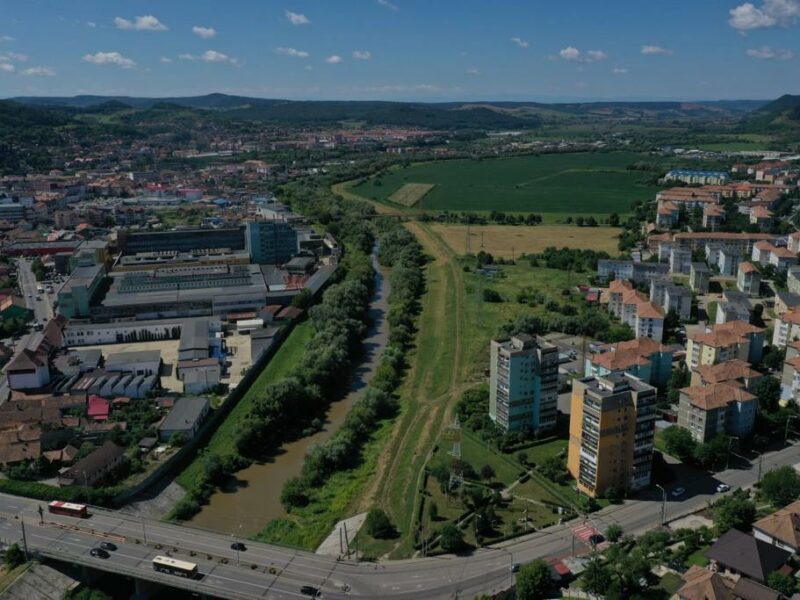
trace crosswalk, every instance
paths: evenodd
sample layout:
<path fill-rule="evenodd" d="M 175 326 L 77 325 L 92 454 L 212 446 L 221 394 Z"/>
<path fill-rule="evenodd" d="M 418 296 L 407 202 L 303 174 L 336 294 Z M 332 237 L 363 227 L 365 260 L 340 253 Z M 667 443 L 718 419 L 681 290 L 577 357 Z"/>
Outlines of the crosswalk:
<path fill-rule="evenodd" d="M 593 535 L 597 535 L 600 533 L 597 529 L 592 526 L 586 523 L 572 528 L 573 534 L 578 538 L 585 542 L 589 542 L 589 540 Z"/>

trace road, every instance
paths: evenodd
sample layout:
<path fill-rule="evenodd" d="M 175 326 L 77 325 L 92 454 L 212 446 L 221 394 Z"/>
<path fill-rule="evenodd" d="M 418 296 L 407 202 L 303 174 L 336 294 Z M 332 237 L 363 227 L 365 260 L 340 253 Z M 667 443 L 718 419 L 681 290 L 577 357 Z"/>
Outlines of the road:
<path fill-rule="evenodd" d="M 18 271 L 18 278 L 23 296 L 29 309 L 33 311 L 35 320 L 39 322 L 43 322 L 52 318 L 53 314 L 52 303 L 49 295 L 43 292 L 41 293 L 37 292 L 37 282 L 34 274 L 31 269 L 32 262 L 25 259 L 20 259 L 17 261 Z M 42 300 L 37 300 L 38 296 Z"/>
<path fill-rule="evenodd" d="M 483 593 L 494 593 L 512 584 L 511 564 L 546 557 L 560 557 L 589 551 L 571 532 L 581 521 L 558 525 L 463 556 L 445 556 L 374 564 L 343 561 L 302 551 L 243 540 L 249 548 L 238 555 L 229 547 L 234 538 L 206 531 L 153 521 L 145 521 L 111 511 L 95 509 L 89 520 L 46 514 L 44 522 L 40 524 L 37 509 L 43 502 L 0 494 L 0 537 L 8 541 L 21 541 L 21 522 L 24 521 L 29 548 L 54 556 L 70 556 L 73 560 L 113 572 L 133 574 L 197 591 L 228 598 L 299 598 L 301 585 L 319 586 L 326 598 L 359 598 L 382 599 L 388 596 L 401 600 L 424 597 L 434 599 L 470 598 Z M 688 491 L 683 498 L 666 502 L 666 518 L 671 520 L 702 509 L 714 498 L 716 485 L 723 481 L 733 488 L 750 486 L 758 479 L 758 466 L 743 461 L 742 468 L 727 470 L 712 476 L 679 464 L 678 481 Z M 627 533 L 639 534 L 660 524 L 661 495 L 657 490 L 591 515 L 589 522 L 602 532 L 612 523 L 619 523 Z M 167 552 L 178 558 L 198 563 L 202 577 L 201 581 L 189 582 L 176 577 L 154 573 L 150 561 L 155 555 Z M 763 455 L 763 473 L 777 466 L 800 463 L 800 444 Z M 105 560 L 89 557 L 89 549 L 104 539 L 114 541 L 120 548 Z"/>

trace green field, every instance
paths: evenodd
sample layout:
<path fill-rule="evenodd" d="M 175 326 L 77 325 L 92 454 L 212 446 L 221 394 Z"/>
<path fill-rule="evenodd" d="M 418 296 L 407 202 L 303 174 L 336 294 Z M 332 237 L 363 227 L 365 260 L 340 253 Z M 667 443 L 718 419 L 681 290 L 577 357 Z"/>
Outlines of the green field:
<path fill-rule="evenodd" d="M 627 166 L 640 161 L 653 162 L 661 159 L 647 155 L 624 152 L 608 153 L 572 153 L 477 160 L 454 160 L 431 162 L 395 167 L 388 172 L 350 186 L 352 192 L 366 198 L 394 205 L 389 197 L 408 183 L 424 183 L 436 185 L 416 203 L 415 208 L 434 210 L 526 212 L 584 215 L 626 214 L 635 200 L 648 200 L 654 197 L 658 188 L 642 183 L 649 173 L 625 170 Z"/>

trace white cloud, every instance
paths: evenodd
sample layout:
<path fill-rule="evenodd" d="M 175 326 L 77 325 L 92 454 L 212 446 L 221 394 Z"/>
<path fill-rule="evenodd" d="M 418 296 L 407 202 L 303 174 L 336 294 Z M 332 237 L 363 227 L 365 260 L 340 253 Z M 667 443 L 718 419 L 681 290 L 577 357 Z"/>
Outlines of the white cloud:
<path fill-rule="evenodd" d="M 619 75 L 626 74 L 629 72 L 627 68 L 624 68 L 616 67 L 612 69 L 612 73 L 615 75 Z"/>
<path fill-rule="evenodd" d="M 511 42 L 515 44 L 519 47 L 521 48 L 525 48 L 529 47 L 529 42 L 518 37 L 511 37 Z"/>
<path fill-rule="evenodd" d="M 40 66 L 36 66 L 24 70 L 20 72 L 20 75 L 26 76 L 41 77 L 46 77 L 55 76 L 55 71 L 48 67 Z"/>
<path fill-rule="evenodd" d="M 115 51 L 111 52 L 98 52 L 94 54 L 87 54 L 83 56 L 83 61 L 100 65 L 115 65 L 125 69 L 130 69 L 135 67 L 136 63 L 131 59 L 124 56 L 118 52 Z"/>
<path fill-rule="evenodd" d="M 589 63 L 604 60 L 608 58 L 608 55 L 604 52 L 600 50 L 590 50 L 585 53 L 583 53 L 578 49 L 572 46 L 568 46 L 559 51 L 559 55 L 562 59 L 575 62 L 580 62 Z"/>
<path fill-rule="evenodd" d="M 14 73 L 16 69 L 15 66 L 9 63 L 4 62 L 0 62 L 0 71 L 10 73 Z"/>
<path fill-rule="evenodd" d="M 341 56 L 335 55 L 331 55 L 325 59 L 326 62 L 330 64 L 339 64 L 343 62 L 343 60 Z"/>
<path fill-rule="evenodd" d="M 297 26 L 310 24 L 310 20 L 303 14 L 299 13 L 295 13 L 289 10 L 285 10 L 285 15 L 287 19 L 291 24 Z"/>
<path fill-rule="evenodd" d="M 194 55 L 187 53 L 180 54 L 178 58 L 182 60 L 195 61 L 200 61 L 208 63 L 221 63 L 239 66 L 240 62 L 239 60 L 226 54 L 213 50 L 208 50 L 199 55 Z"/>
<path fill-rule="evenodd" d="M 132 20 L 127 19 L 120 17 L 115 17 L 114 22 L 115 26 L 119 29 L 127 30 L 146 31 L 167 31 L 168 27 L 162 23 L 153 15 L 144 15 L 142 16 L 137 16 Z"/>
<path fill-rule="evenodd" d="M 96 28 L 97 24 L 95 22 L 91 21 L 87 21 L 86 24 L 88 27 L 92 28 Z"/>
<path fill-rule="evenodd" d="M 370 60 L 372 56 L 370 51 L 363 50 L 357 50 L 352 53 L 353 58 L 359 60 Z"/>
<path fill-rule="evenodd" d="M 165 64 L 172 63 L 173 61 L 171 58 L 167 57 L 161 57 L 160 60 L 160 62 Z"/>
<path fill-rule="evenodd" d="M 299 58 L 307 58 L 311 55 L 308 52 L 289 47 L 279 47 L 274 50 L 278 54 Z"/>
<path fill-rule="evenodd" d="M 395 11 L 399 10 L 398 6 L 397 6 L 388 0 L 377 0 L 377 3 L 382 6 L 390 10 Z"/>
<path fill-rule="evenodd" d="M 749 49 L 745 52 L 750 57 L 762 60 L 790 60 L 794 57 L 794 53 L 789 50 L 773 48 L 769 46 L 763 46 L 759 48 Z"/>
<path fill-rule="evenodd" d="M 15 38 L 11 36 L 7 35 L 0 35 L 0 42 L 11 42 L 15 41 Z"/>
<path fill-rule="evenodd" d="M 203 39 L 209 39 L 215 37 L 217 34 L 216 30 L 212 27 L 193 26 L 192 30 L 194 34 L 198 36 Z"/>
<path fill-rule="evenodd" d="M 436 85 L 430 84 L 420 84 L 404 85 L 387 85 L 365 86 L 354 86 L 352 91 L 363 92 L 437 92 L 442 90 L 442 88 Z"/>
<path fill-rule="evenodd" d="M 641 54 L 646 55 L 653 55 L 670 56 L 675 53 L 670 49 L 655 45 L 643 45 L 641 48 Z"/>
<path fill-rule="evenodd" d="M 743 33 L 749 30 L 777 26 L 788 26 L 794 24 L 800 16 L 800 0 L 765 0 L 761 6 L 756 6 L 748 1 L 728 11 L 730 16 L 728 21 L 729 25 Z"/>
<path fill-rule="evenodd" d="M 466 70 L 466 74 L 471 75 L 480 75 L 480 73 L 479 69 L 475 68 L 470 68 Z"/>
<path fill-rule="evenodd" d="M 5 61 L 26 62 L 29 57 L 24 54 L 13 52 L 7 52 L 0 54 L 0 61 Z"/>

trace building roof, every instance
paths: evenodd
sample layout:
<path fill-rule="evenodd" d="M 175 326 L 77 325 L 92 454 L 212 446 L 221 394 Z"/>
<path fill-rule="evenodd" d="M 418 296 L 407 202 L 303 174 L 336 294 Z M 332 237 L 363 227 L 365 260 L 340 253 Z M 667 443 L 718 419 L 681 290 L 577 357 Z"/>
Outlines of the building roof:
<path fill-rule="evenodd" d="M 79 461 L 63 474 L 64 479 L 71 479 L 79 482 L 83 481 L 84 476 L 89 480 L 93 478 L 96 473 L 103 470 L 106 466 L 115 461 L 125 453 L 125 449 L 108 440 L 104 444 Z"/>
<path fill-rule="evenodd" d="M 777 547 L 734 529 L 731 529 L 717 540 L 706 553 L 709 558 L 723 566 L 739 572 L 760 582 L 764 582 L 769 574 L 783 565 L 789 557 L 790 553 Z"/>
<path fill-rule="evenodd" d="M 783 247 L 776 247 L 771 250 L 771 254 L 780 258 L 797 258 L 797 253 L 793 252 L 787 248 Z"/>
<path fill-rule="evenodd" d="M 743 261 L 745 262 L 740 263 L 738 267 L 739 271 L 745 274 L 756 272 L 758 272 L 758 270 L 752 263 L 748 261 Z"/>
<path fill-rule="evenodd" d="M 761 251 L 770 251 L 774 248 L 773 244 L 768 241 L 759 241 L 753 246 L 757 249 Z"/>
<path fill-rule="evenodd" d="M 794 548 L 800 548 L 800 500 L 795 502 L 757 521 L 753 525 L 754 529 L 757 529 L 780 541 L 785 544 Z"/>
<path fill-rule="evenodd" d="M 689 337 L 693 342 L 716 347 L 726 347 L 737 343 L 741 343 L 747 341 L 746 336 L 750 334 L 761 333 L 764 329 L 750 324 L 744 321 L 739 320 L 715 325 L 712 330 L 702 333 L 695 333 Z"/>
<path fill-rule="evenodd" d="M 92 419 L 97 420 L 104 420 L 108 419 L 110 412 L 110 402 L 102 397 L 95 395 L 91 395 L 87 401 L 87 416 Z"/>
<path fill-rule="evenodd" d="M 756 396 L 748 392 L 739 386 L 728 383 L 715 383 L 711 384 L 687 387 L 680 390 L 681 396 L 685 395 L 691 404 L 705 411 L 713 410 L 725 407 L 734 402 L 745 402 L 755 400 Z"/>
<path fill-rule="evenodd" d="M 670 352 L 669 348 L 648 337 L 643 337 L 621 342 L 608 346 L 608 351 L 593 355 L 590 360 L 594 364 L 612 371 L 621 370 L 634 366 L 640 366 L 650 363 L 650 356 L 656 353 L 665 352 Z"/>
<path fill-rule="evenodd" d="M 209 403 L 208 398 L 202 397 L 186 397 L 178 399 L 166 417 L 159 426 L 159 430 L 164 431 L 178 431 L 191 429 L 202 415 Z"/>
<path fill-rule="evenodd" d="M 161 360 L 161 350 L 142 350 L 138 351 L 121 352 L 110 354 L 105 358 L 105 365 L 106 369 L 116 366 L 134 363 L 138 363 L 157 362 Z"/>
<path fill-rule="evenodd" d="M 695 369 L 700 376 L 703 383 L 708 384 L 731 382 L 741 379 L 749 379 L 761 377 L 763 375 L 752 368 L 749 363 L 738 359 L 734 359 L 713 365 L 706 365 L 700 366 Z"/>
<path fill-rule="evenodd" d="M 782 596 L 780 593 L 759 583 L 745 577 L 741 577 L 736 583 L 734 587 L 734 593 L 736 597 L 742 600 L 779 600 Z"/>
<path fill-rule="evenodd" d="M 206 319 L 193 319 L 182 324 L 180 336 L 179 351 L 184 351 L 202 349 L 208 352 L 209 340 L 209 321 Z"/>
<path fill-rule="evenodd" d="M 689 570 L 684 573 L 682 577 L 684 585 L 675 592 L 679 598 L 687 600 L 735 600 L 735 596 L 732 590 L 733 586 L 733 582 L 723 577 L 719 574 L 694 564 Z"/>
<path fill-rule="evenodd" d="M 759 219 L 770 219 L 773 215 L 772 211 L 765 207 L 760 205 L 757 205 L 752 209 L 751 214 L 754 218 Z"/>

